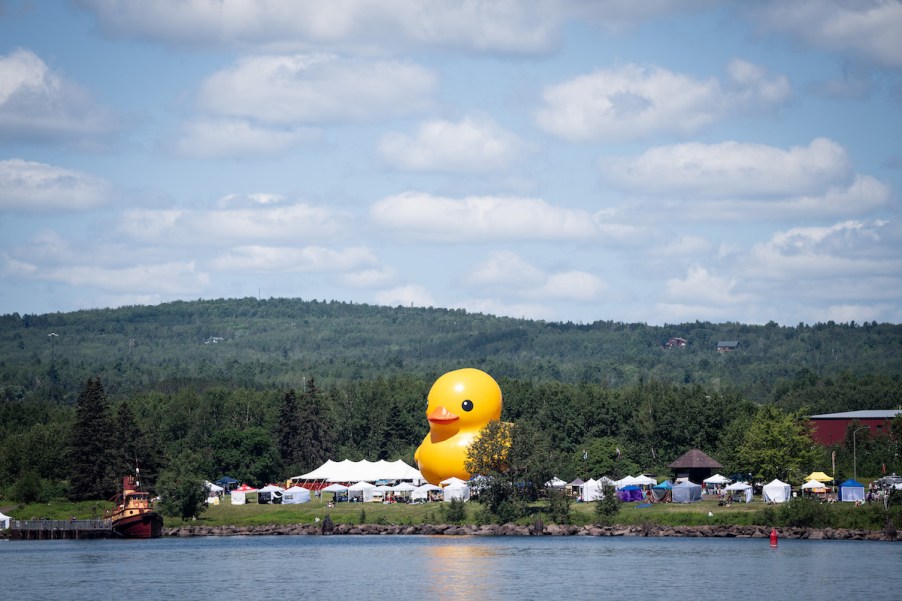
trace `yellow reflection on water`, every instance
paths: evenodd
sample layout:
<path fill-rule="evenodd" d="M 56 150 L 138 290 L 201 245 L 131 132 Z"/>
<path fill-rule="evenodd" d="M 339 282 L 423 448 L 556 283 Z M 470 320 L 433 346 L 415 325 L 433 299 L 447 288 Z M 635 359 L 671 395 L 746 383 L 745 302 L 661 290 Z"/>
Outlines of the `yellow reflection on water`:
<path fill-rule="evenodd" d="M 428 583 L 429 592 L 444 600 L 461 600 L 472 601 L 477 598 L 491 597 L 495 591 L 496 565 L 497 559 L 494 552 L 490 548 L 474 544 L 472 540 L 465 540 L 460 544 L 450 543 L 424 546 L 425 569 L 423 577 Z"/>

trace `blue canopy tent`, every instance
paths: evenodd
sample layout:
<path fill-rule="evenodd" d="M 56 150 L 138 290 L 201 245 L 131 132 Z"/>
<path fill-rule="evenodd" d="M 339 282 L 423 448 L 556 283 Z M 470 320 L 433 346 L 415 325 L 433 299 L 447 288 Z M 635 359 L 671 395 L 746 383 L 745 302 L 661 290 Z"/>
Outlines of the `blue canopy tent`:
<path fill-rule="evenodd" d="M 851 479 L 840 484 L 839 489 L 839 501 L 850 502 L 864 501 L 865 497 L 865 488 L 863 484 Z"/>
<path fill-rule="evenodd" d="M 669 479 L 652 487 L 651 490 L 653 497 L 656 502 L 668 502 L 672 501 L 672 493 L 671 493 L 673 486 Z"/>
<path fill-rule="evenodd" d="M 232 488 L 240 482 L 235 479 L 228 476 L 224 476 L 214 482 L 216 484 L 224 488 L 225 492 L 229 492 Z"/>
<path fill-rule="evenodd" d="M 640 486 L 636 485 L 629 485 L 617 490 L 617 495 L 620 500 L 624 502 L 639 501 L 644 500 L 644 494 Z"/>

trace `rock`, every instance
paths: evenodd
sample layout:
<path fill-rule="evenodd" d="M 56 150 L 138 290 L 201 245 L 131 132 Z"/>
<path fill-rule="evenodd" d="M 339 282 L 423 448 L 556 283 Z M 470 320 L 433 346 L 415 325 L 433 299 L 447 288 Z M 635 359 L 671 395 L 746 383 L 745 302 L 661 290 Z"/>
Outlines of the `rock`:
<path fill-rule="evenodd" d="M 334 524 L 329 514 L 327 514 L 323 520 L 321 527 L 321 531 L 323 535 L 329 535 L 333 533 L 334 529 Z"/>

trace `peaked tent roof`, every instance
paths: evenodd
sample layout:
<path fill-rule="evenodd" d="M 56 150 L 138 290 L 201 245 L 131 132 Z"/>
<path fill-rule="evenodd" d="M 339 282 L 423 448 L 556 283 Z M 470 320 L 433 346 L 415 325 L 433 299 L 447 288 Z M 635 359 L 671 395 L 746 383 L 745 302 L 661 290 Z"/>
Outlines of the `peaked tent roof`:
<path fill-rule="evenodd" d="M 691 449 L 668 466 L 672 469 L 686 469 L 703 468 L 718 469 L 724 467 L 699 449 Z"/>
<path fill-rule="evenodd" d="M 418 470 L 408 465 L 399 459 L 391 462 L 383 460 L 372 462 L 367 460 L 353 461 L 346 459 L 340 462 L 329 460 L 315 470 L 302 475 L 293 477 L 292 480 L 323 480 L 331 482 L 348 482 L 390 480 L 423 480 L 422 476 Z"/>
<path fill-rule="evenodd" d="M 834 479 L 821 471 L 813 472 L 805 478 L 806 482 L 813 480 L 821 482 L 830 482 Z"/>

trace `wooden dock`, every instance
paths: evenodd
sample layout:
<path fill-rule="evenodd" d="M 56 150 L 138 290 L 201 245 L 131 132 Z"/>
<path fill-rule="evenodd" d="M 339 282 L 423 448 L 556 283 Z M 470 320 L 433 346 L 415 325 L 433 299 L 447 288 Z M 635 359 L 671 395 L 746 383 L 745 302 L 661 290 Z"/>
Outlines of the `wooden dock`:
<path fill-rule="evenodd" d="M 73 520 L 11 520 L 9 534 L 10 540 L 41 540 L 64 539 L 92 539 L 113 538 L 117 535 L 112 529 L 111 521 L 107 519 Z"/>

